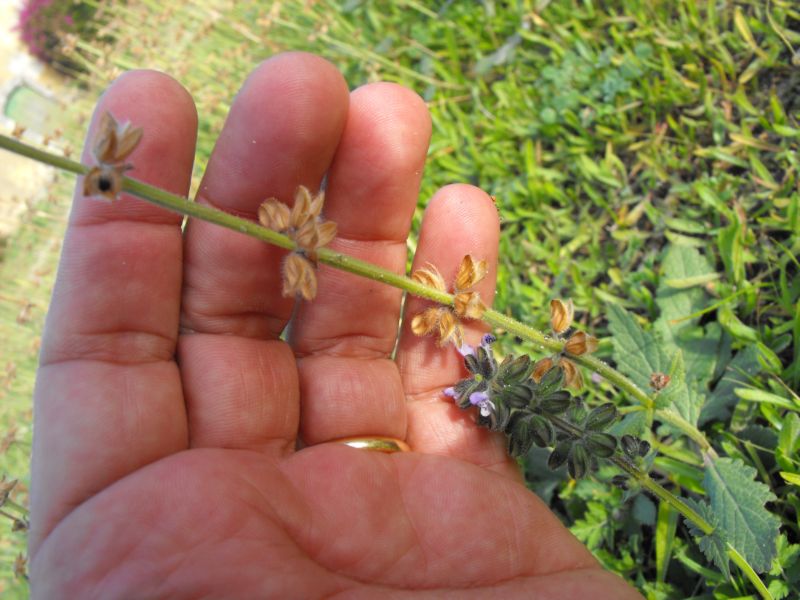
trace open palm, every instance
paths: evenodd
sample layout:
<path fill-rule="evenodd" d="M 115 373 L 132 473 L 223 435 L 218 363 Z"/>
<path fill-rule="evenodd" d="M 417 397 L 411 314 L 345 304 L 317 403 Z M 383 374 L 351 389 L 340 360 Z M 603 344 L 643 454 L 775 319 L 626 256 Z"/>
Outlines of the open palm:
<path fill-rule="evenodd" d="M 180 217 L 127 196 L 112 204 L 76 198 L 44 339 L 36 392 L 30 576 L 34 597 L 236 598 L 401 597 L 410 594 L 433 597 L 638 598 L 622 580 L 604 571 L 524 484 L 501 439 L 481 429 L 440 392 L 463 374 L 461 356 L 401 329 L 396 349 L 402 295 L 398 290 L 322 266 L 315 301 L 298 304 L 280 295 L 282 250 L 207 223 L 191 221 L 182 232 Z M 258 66 L 239 93 L 212 156 L 196 200 L 253 219 L 261 201 L 271 196 L 289 202 L 297 185 L 326 189 L 325 216 L 339 225 L 334 248 L 401 273 L 405 269 L 406 243 L 432 126 L 424 103 L 409 91 L 393 84 L 371 84 L 349 93 L 341 75 L 327 62 L 306 54 L 283 54 Z M 130 72 L 114 83 L 100 101 L 89 137 L 103 111 L 144 128 L 144 139 L 131 158 L 132 176 L 184 195 L 188 190 L 198 120 L 190 96 L 172 80 L 154 72 Z M 489 261 L 491 274 L 478 286 L 484 299 L 493 297 L 499 219 L 489 197 L 471 186 L 448 186 L 433 197 L 424 219 L 415 264 L 433 263 L 449 278 L 467 252 Z M 349 448 L 333 440 L 355 435 L 406 439 L 413 452 L 384 454 Z M 403 310 L 414 315 L 424 304 L 411 298 Z M 473 342 L 481 335 L 477 326 L 466 334 Z M 278 339 L 288 324 L 288 342 Z"/>

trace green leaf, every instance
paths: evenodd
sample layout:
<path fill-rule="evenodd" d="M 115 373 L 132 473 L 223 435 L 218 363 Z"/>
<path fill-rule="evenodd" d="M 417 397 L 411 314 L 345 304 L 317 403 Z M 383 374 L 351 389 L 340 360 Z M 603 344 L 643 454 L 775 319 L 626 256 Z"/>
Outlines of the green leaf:
<path fill-rule="evenodd" d="M 674 244 L 669 246 L 662 264 L 663 278 L 656 294 L 656 302 L 660 310 L 660 318 L 670 323 L 670 327 L 677 330 L 695 324 L 698 318 L 687 319 L 688 316 L 704 308 L 707 294 L 699 285 L 719 277 L 708 261 L 696 248 Z"/>
<path fill-rule="evenodd" d="M 734 390 L 736 396 L 744 400 L 752 402 L 772 404 L 790 410 L 798 410 L 800 407 L 790 400 L 784 397 L 760 389 L 738 388 Z"/>
<path fill-rule="evenodd" d="M 577 519 L 569 530 L 581 541 L 588 546 L 590 550 L 599 547 L 604 539 L 613 529 L 609 527 L 609 517 L 605 507 L 602 503 L 590 500 L 587 504 L 587 510 L 583 518 Z"/>
<path fill-rule="evenodd" d="M 777 463 L 786 471 L 796 471 L 800 469 L 800 465 L 798 459 L 800 456 L 800 417 L 795 413 L 789 413 L 786 417 L 778 437 L 778 444 L 775 455 Z"/>
<path fill-rule="evenodd" d="M 669 372 L 670 382 L 659 396 L 658 404 L 676 412 L 687 421 L 693 425 L 697 423 L 705 397 L 697 391 L 695 385 L 687 383 L 685 379 L 685 370 L 682 351 L 678 350 L 675 354 Z"/>
<path fill-rule="evenodd" d="M 753 346 L 748 346 L 736 354 L 726 367 L 720 380 L 713 391 L 709 394 L 701 412 L 699 422 L 700 426 L 710 420 L 724 420 L 729 416 L 732 408 L 738 401 L 734 391 L 737 388 L 746 386 L 752 376 L 760 372 L 761 368 L 758 359 L 758 350 Z"/>
<path fill-rule="evenodd" d="M 714 563 L 721 572 L 729 579 L 730 577 L 729 560 L 727 552 L 727 545 L 725 541 L 718 530 L 719 523 L 716 515 L 707 502 L 697 502 L 691 499 L 687 498 L 683 501 L 692 508 L 715 529 L 711 534 L 707 534 L 701 530 L 692 522 L 686 519 L 686 523 L 691 533 L 697 540 L 698 545 L 708 560 Z"/>
<path fill-rule="evenodd" d="M 783 479 L 788 483 L 797 487 L 800 488 L 800 474 L 783 471 L 781 471 L 780 474 Z"/>
<path fill-rule="evenodd" d="M 618 437 L 626 434 L 638 437 L 642 435 L 645 431 L 650 429 L 650 423 L 648 415 L 648 411 L 642 409 L 627 414 L 618 422 L 612 425 L 608 431 Z"/>
<path fill-rule="evenodd" d="M 654 322 L 654 329 L 664 344 L 665 353 L 672 355 L 679 350 L 684 353 L 684 360 L 686 367 L 686 380 L 700 380 L 704 385 L 713 378 L 719 355 L 722 334 L 722 330 L 718 323 L 712 322 L 703 327 L 696 325 L 678 328 L 671 326 L 667 320 L 660 318 Z"/>
<path fill-rule="evenodd" d="M 719 230 L 717 238 L 717 243 L 720 255 L 726 268 L 729 278 L 738 286 L 742 284 L 745 278 L 744 257 L 744 250 L 742 238 L 741 225 L 738 220 L 734 220 L 728 226 Z"/>
<path fill-rule="evenodd" d="M 741 341 L 754 343 L 758 341 L 758 334 L 756 330 L 744 324 L 735 314 L 729 304 L 724 304 L 718 310 L 718 319 L 723 328 L 735 338 Z"/>
<path fill-rule="evenodd" d="M 614 359 L 621 371 L 627 375 L 643 390 L 649 390 L 650 376 L 655 372 L 667 373 L 670 362 L 660 343 L 652 333 L 643 331 L 631 314 L 618 306 L 611 304 L 608 308 L 609 329 L 613 335 L 612 340 Z"/>
<path fill-rule="evenodd" d="M 732 545 L 758 573 L 767 571 L 776 552 L 776 542 L 779 531 L 780 519 L 766 509 L 765 503 L 776 499 L 768 487 L 762 483 L 755 481 L 756 470 L 738 459 L 720 458 L 715 460 L 707 460 L 704 481 L 704 486 L 708 494 L 710 507 L 714 514 L 720 537 Z"/>
<path fill-rule="evenodd" d="M 656 521 L 656 507 L 654 502 L 644 494 L 639 494 L 634 501 L 632 509 L 632 516 L 638 523 L 649 526 L 655 525 Z"/>
<path fill-rule="evenodd" d="M 661 501 L 658 506 L 655 534 L 655 545 L 657 581 L 665 581 L 666 575 L 672 555 L 672 549 L 674 544 L 677 528 L 679 514 L 667 501 Z"/>

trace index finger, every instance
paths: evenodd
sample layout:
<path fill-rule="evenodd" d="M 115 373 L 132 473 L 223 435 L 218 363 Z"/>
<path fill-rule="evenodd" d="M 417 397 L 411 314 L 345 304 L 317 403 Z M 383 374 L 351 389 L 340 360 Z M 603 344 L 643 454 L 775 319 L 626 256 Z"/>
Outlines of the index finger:
<path fill-rule="evenodd" d="M 32 556 L 53 527 L 81 502 L 132 471 L 187 446 L 186 420 L 178 370 L 173 358 L 177 336 L 182 262 L 180 217 L 125 194 L 112 203 L 83 197 L 79 180 L 62 252 L 62 257 L 43 339 L 34 403 L 35 413 L 33 452 L 30 551 Z M 108 111 L 117 119 L 144 128 L 142 141 L 127 161 L 134 165 L 129 176 L 183 195 L 188 193 L 198 120 L 190 95 L 171 78 L 153 71 L 128 72 L 113 83 L 97 104 L 82 161 L 91 162 L 89 149 L 101 115 Z"/>

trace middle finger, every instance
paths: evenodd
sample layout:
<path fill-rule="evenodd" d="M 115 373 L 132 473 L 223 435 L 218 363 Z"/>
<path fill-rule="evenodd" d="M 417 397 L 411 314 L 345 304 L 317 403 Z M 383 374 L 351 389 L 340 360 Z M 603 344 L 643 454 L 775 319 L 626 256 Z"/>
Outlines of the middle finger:
<path fill-rule="evenodd" d="M 298 362 L 302 403 L 301 435 L 306 444 L 316 444 L 336 438 L 363 435 L 405 438 L 406 410 L 401 380 L 396 365 L 390 358 L 396 340 L 402 294 L 398 289 L 321 265 L 319 272 L 319 294 L 313 302 L 301 304 L 292 326 L 291 343 L 301 358 Z M 379 83 L 363 86 L 352 93 L 347 123 L 327 179 L 325 215 L 339 226 L 337 237 L 331 245 L 335 249 L 401 274 L 406 270 L 406 243 L 417 198 L 432 125 L 426 105 L 416 94 L 396 84 Z"/>
<path fill-rule="evenodd" d="M 204 221 L 189 221 L 185 236 L 185 256 L 181 324 L 184 332 L 178 346 L 192 446 L 260 448 L 275 440 L 280 449 L 294 448 L 298 419 L 297 382 L 292 354 L 286 344 L 277 340 L 291 313 L 294 301 L 281 295 L 281 263 L 286 251 Z M 255 221 L 259 204 L 270 196 L 289 202 L 299 184 L 316 190 L 328 168 L 339 141 L 347 113 L 348 89 L 340 73 L 324 59 L 301 53 L 278 55 L 259 66 L 250 76 L 236 98 L 214 150 L 196 200 Z"/>

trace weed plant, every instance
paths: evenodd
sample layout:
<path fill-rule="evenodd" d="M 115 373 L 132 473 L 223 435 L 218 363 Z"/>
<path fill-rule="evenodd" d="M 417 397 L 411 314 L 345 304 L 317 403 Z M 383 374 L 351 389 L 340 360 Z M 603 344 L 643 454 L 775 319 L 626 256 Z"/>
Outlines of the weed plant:
<path fill-rule="evenodd" d="M 383 78 L 414 88 L 429 104 L 435 129 L 421 199 L 451 181 L 469 181 L 495 195 L 502 218 L 501 259 L 495 312 L 487 317 L 499 336 L 493 351 L 505 356 L 563 354 L 561 343 L 513 324 L 512 317 L 540 330 L 552 327 L 551 300 L 570 297 L 574 302 L 577 327 L 600 339 L 594 355 L 572 357 L 585 370 L 582 400 L 586 413 L 572 418 L 588 431 L 592 414 L 619 446 L 592 476 L 569 459 L 578 435 L 573 429 L 569 450 L 554 435 L 555 450 L 515 446 L 530 485 L 609 568 L 625 576 L 649 598 L 795 598 L 800 584 L 800 299 L 800 199 L 797 157 L 800 109 L 800 12 L 789 0 L 724 2 L 620 0 L 613 2 L 331 2 L 228 3 L 185 0 L 164 6 L 151 1 L 105 6 L 113 46 L 73 47 L 72 58 L 85 66 L 84 84 L 97 91 L 124 69 L 141 66 L 164 69 L 185 84 L 196 99 L 201 120 L 196 172 L 201 174 L 238 85 L 259 60 L 280 49 L 305 49 L 334 61 L 353 86 Z M 602 442 L 581 437 L 583 451 L 602 458 Z M 684 520 L 670 494 L 680 496 L 697 518 Z M 601 409 L 609 404 L 622 419 L 607 421 Z M 730 565 L 728 547 L 734 547 L 741 558 Z"/>

